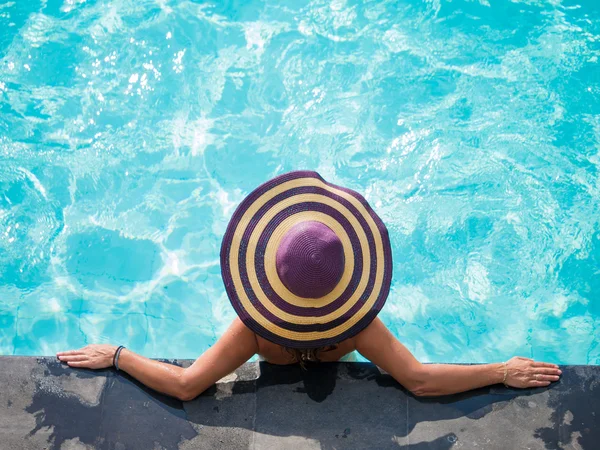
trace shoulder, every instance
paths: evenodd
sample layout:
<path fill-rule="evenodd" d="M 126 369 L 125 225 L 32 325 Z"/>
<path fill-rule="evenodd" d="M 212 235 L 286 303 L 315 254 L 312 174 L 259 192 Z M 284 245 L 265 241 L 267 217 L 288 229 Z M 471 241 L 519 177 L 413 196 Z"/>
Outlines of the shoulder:
<path fill-rule="evenodd" d="M 357 350 L 362 353 L 364 350 L 376 348 L 381 348 L 384 346 L 392 344 L 395 340 L 394 337 L 385 325 L 377 316 L 369 325 L 354 337 L 355 345 Z"/>

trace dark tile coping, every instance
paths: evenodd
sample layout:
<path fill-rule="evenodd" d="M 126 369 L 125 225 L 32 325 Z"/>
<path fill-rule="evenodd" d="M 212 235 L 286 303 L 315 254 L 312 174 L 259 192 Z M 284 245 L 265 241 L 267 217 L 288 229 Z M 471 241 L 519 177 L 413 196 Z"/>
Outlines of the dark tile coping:
<path fill-rule="evenodd" d="M 548 389 L 516 390 L 497 385 L 457 395 L 435 398 L 418 398 L 411 395 L 390 377 L 369 363 L 329 363 L 312 366 L 304 371 L 297 366 L 275 366 L 265 363 L 248 363 L 191 402 L 184 402 L 156 393 L 124 374 L 111 369 L 95 371 L 68 368 L 54 358 L 0 357 L 0 449 L 59 449 L 63 450 L 84 449 L 148 450 L 157 449 L 330 449 L 399 448 L 416 450 L 427 449 L 600 449 L 600 366 L 563 366 L 563 378 Z M 164 361 L 186 366 L 192 361 Z"/>

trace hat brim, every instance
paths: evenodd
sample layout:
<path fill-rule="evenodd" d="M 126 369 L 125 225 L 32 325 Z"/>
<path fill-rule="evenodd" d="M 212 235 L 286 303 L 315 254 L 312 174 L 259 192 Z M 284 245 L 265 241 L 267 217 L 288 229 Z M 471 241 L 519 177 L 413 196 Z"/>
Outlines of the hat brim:
<path fill-rule="evenodd" d="M 233 307 L 242 321 L 257 334 L 270 341 L 289 348 L 316 348 L 338 343 L 355 335 L 366 327 L 376 316 L 383 306 L 389 293 L 392 271 L 392 256 L 387 228 L 364 198 L 357 192 L 328 183 L 315 171 L 296 171 L 279 176 L 263 184 L 248 195 L 235 211 L 224 236 L 221 249 L 221 271 L 226 290 Z M 318 299 L 298 297 L 286 288 L 277 275 L 275 256 L 278 244 L 289 229 L 306 219 L 324 223 L 338 235 L 344 247 L 346 266 L 339 284 L 328 294 Z"/>

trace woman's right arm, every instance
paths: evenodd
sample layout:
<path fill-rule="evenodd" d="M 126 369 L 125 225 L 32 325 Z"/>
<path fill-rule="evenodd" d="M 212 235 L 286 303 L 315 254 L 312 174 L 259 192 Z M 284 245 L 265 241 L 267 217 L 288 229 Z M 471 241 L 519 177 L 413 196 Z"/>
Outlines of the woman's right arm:
<path fill-rule="evenodd" d="M 355 337 L 356 348 L 358 352 L 388 373 L 407 389 L 417 396 L 436 396 L 452 394 L 504 382 L 504 364 L 457 365 L 445 364 L 422 364 L 411 354 L 409 350 L 396 339 L 377 317 L 369 326 Z M 505 384 L 519 388 L 548 386 L 552 382 L 558 380 L 561 373 L 557 365 L 533 361 L 529 359 L 516 357 L 506 363 L 507 375 Z"/>
<path fill-rule="evenodd" d="M 120 354 L 118 363 L 119 368 L 149 387 L 155 390 L 178 398 L 184 401 L 191 400 L 222 378 L 229 374 L 253 356 L 258 350 L 255 334 L 236 318 L 221 338 L 205 352 L 188 368 L 183 368 L 147 358 L 125 349 Z M 78 350 L 74 350 L 57 353 L 58 358 L 72 367 L 96 369 L 111 367 L 116 346 L 92 344 Z"/>

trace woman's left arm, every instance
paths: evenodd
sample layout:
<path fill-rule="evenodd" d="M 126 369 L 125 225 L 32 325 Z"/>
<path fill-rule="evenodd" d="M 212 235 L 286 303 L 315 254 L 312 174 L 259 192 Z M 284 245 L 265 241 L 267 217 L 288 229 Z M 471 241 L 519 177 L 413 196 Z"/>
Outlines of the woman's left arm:
<path fill-rule="evenodd" d="M 222 337 L 189 367 L 185 369 L 174 365 L 164 363 L 146 358 L 127 349 L 121 351 L 118 362 L 119 369 L 126 372 L 150 388 L 185 401 L 193 399 L 217 381 L 232 372 L 253 356 L 258 350 L 255 334 L 236 318 Z M 113 357 L 117 347 L 110 345 L 89 345 L 81 349 L 57 353 L 58 359 L 72 367 L 96 369 L 111 367 L 113 363 Z"/>
<path fill-rule="evenodd" d="M 557 365 L 534 361 L 527 358 L 515 357 L 504 363 L 476 365 L 421 364 L 410 352 L 407 348 L 398 341 L 379 319 L 375 318 L 369 325 L 354 338 L 356 349 L 365 357 L 388 373 L 416 396 L 439 396 L 457 393 L 503 382 L 510 386 L 519 388 L 544 387 L 560 379 L 561 372 Z"/>

